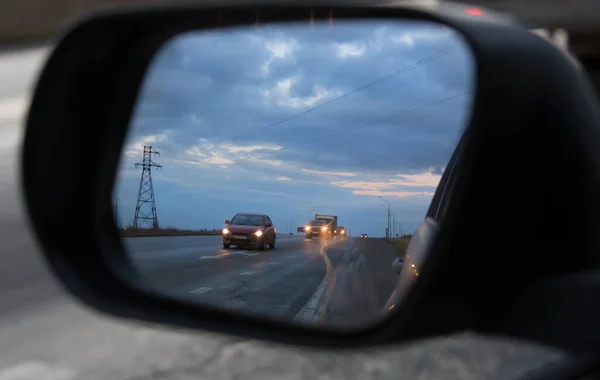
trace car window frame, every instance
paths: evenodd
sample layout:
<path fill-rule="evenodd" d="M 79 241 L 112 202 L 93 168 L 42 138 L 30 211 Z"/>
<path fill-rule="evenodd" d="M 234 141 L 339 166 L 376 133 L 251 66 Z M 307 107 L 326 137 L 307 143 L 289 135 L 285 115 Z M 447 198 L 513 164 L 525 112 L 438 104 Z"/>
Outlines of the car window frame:
<path fill-rule="evenodd" d="M 447 212 L 447 209 L 450 202 L 449 201 L 451 198 L 456 180 L 455 170 L 456 166 L 454 163 L 451 168 L 441 195 L 436 211 L 434 215 L 434 219 L 439 222 L 443 220 Z"/>
<path fill-rule="evenodd" d="M 465 131 L 461 137 L 454 152 L 453 153 L 441 178 L 436 192 L 428 210 L 426 217 L 433 219 L 439 223 L 444 219 L 456 180 L 455 169 L 464 149 L 467 132 Z M 441 192 L 439 191 L 440 187 L 442 188 Z"/>

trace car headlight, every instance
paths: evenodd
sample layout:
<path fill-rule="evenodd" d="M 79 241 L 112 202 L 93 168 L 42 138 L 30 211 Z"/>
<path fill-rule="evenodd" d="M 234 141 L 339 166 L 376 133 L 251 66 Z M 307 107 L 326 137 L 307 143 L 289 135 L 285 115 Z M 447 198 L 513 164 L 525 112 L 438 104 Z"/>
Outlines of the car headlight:
<path fill-rule="evenodd" d="M 322 231 L 327 231 L 327 227 L 322 227 Z"/>
<path fill-rule="evenodd" d="M 305 229 L 306 231 L 310 231 L 311 227 L 310 226 L 306 226 Z"/>
<path fill-rule="evenodd" d="M 226 228 L 225 227 L 222 231 L 222 232 L 224 235 L 229 234 L 230 231 Z"/>
<path fill-rule="evenodd" d="M 257 237 L 259 237 L 263 235 L 263 232 L 260 230 L 259 230 L 254 233 Z"/>

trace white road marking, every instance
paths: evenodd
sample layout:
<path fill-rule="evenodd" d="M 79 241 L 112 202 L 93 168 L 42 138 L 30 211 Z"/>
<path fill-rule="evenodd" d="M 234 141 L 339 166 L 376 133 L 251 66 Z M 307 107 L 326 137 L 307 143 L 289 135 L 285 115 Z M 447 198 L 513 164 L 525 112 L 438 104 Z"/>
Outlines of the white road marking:
<path fill-rule="evenodd" d="M 216 255 L 204 256 L 199 257 L 199 260 L 216 259 L 218 259 L 230 256 L 231 254 L 231 252 L 227 252 L 225 253 Z"/>
<path fill-rule="evenodd" d="M 0 380 L 36 380 L 40 379 L 49 380 L 71 380 L 75 378 L 77 373 L 74 369 L 49 365 L 41 362 L 33 361 L 27 361 L 29 362 L 24 362 L 12 367 L 6 368 L 0 370 Z"/>
<path fill-rule="evenodd" d="M 288 258 L 296 258 L 296 256 L 294 255 L 289 255 Z"/>
<path fill-rule="evenodd" d="M 198 294 L 202 294 L 210 291 L 214 289 L 210 287 L 201 287 L 196 289 L 195 289 L 190 292 L 191 293 Z"/>
<path fill-rule="evenodd" d="M 251 275 L 255 273 L 254 271 L 246 271 L 244 272 L 243 272 L 239 275 L 243 275 L 246 276 Z"/>
<path fill-rule="evenodd" d="M 279 265 L 279 262 L 270 262 L 270 265 Z"/>
<path fill-rule="evenodd" d="M 242 251 L 238 251 L 228 252 L 224 253 L 215 255 L 207 255 L 199 257 L 200 258 L 197 259 L 202 260 L 221 259 L 232 256 L 237 255 L 246 256 L 244 257 L 249 257 L 258 255 L 258 253 L 254 252 L 250 252 L 246 250 L 240 250 Z"/>

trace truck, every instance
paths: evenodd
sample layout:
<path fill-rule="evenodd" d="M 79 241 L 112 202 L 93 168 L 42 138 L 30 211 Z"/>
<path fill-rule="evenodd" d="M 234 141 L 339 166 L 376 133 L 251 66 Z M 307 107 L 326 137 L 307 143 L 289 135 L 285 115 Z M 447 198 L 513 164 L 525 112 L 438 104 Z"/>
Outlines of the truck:
<path fill-rule="evenodd" d="M 327 222 L 328 223 L 329 231 L 331 235 L 329 236 L 333 236 L 336 233 L 337 229 L 337 225 L 338 217 L 329 215 L 316 214 L 315 216 L 315 220 L 323 220 Z"/>

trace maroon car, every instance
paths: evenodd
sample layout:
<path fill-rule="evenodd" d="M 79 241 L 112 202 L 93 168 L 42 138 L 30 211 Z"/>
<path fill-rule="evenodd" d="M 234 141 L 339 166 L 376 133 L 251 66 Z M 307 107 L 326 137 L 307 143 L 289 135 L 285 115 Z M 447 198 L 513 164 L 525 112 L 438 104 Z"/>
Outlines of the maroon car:
<path fill-rule="evenodd" d="M 239 247 L 255 247 L 265 251 L 267 244 L 271 249 L 275 249 L 276 237 L 276 229 L 268 215 L 263 214 L 243 213 L 237 213 L 231 221 L 227 220 L 225 222 L 226 226 L 223 230 L 223 246 L 226 250 L 232 245 Z"/>

